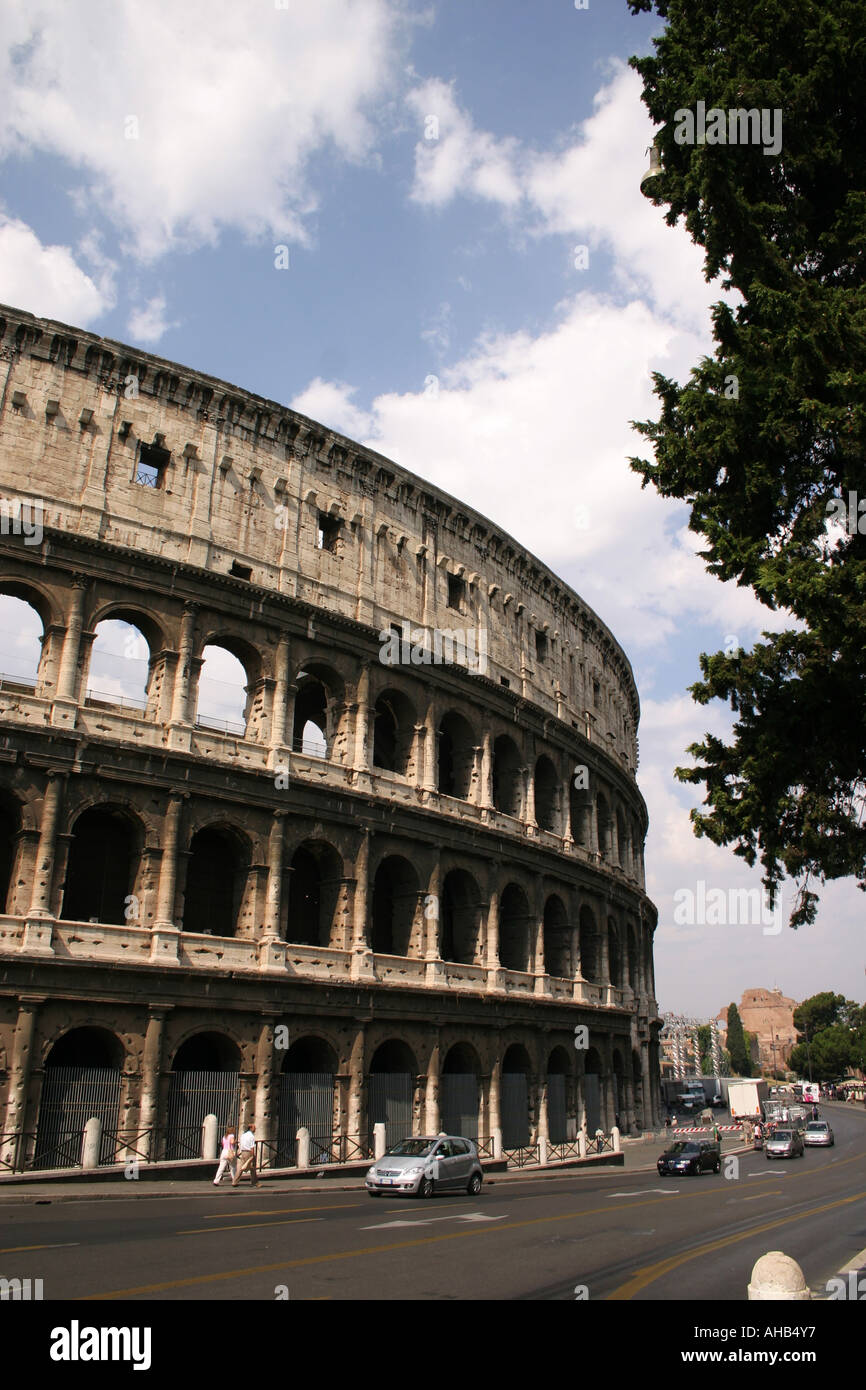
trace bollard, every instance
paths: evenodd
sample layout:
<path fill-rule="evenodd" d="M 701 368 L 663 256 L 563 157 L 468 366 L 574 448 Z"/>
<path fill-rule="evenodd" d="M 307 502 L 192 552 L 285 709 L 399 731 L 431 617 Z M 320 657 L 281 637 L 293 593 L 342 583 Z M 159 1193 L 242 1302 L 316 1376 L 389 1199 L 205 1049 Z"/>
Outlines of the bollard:
<path fill-rule="evenodd" d="M 613 1147 L 613 1151 L 617 1153 L 621 1151 L 621 1139 L 620 1130 L 617 1126 L 613 1126 L 611 1133 Z"/>
<path fill-rule="evenodd" d="M 296 1132 L 297 1148 L 297 1167 L 307 1169 L 310 1165 L 310 1134 L 308 1128 L 302 1127 Z"/>
<path fill-rule="evenodd" d="M 580 1158 L 586 1158 L 587 1144 L 586 1133 L 582 1130 L 577 1134 L 577 1140 L 578 1154 Z"/>
<path fill-rule="evenodd" d="M 548 1139 L 541 1135 L 538 1142 L 539 1152 L 539 1162 L 540 1166 L 547 1166 L 548 1160 Z"/>
<path fill-rule="evenodd" d="M 99 1159 L 103 1126 L 100 1118 L 92 1117 L 86 1122 L 83 1133 L 82 1158 L 82 1167 L 86 1169 L 93 1169 L 99 1167 Z"/>
<path fill-rule="evenodd" d="M 494 1128 L 492 1132 L 493 1148 L 493 1154 L 495 1159 L 501 1159 L 503 1155 L 502 1136 L 502 1132 L 500 1128 Z"/>
<path fill-rule="evenodd" d="M 373 1129 L 374 1139 L 374 1159 L 378 1160 L 383 1156 L 386 1150 L 385 1128 L 385 1124 L 380 1122 L 375 1124 Z"/>
<path fill-rule="evenodd" d="M 201 1155 L 203 1159 L 216 1161 L 218 1145 L 218 1120 L 215 1114 L 209 1114 L 203 1119 L 202 1128 Z"/>
<path fill-rule="evenodd" d="M 812 1295 L 799 1264 L 792 1258 L 779 1251 L 773 1251 L 761 1256 L 754 1265 L 748 1287 L 748 1301 L 811 1301 Z"/>

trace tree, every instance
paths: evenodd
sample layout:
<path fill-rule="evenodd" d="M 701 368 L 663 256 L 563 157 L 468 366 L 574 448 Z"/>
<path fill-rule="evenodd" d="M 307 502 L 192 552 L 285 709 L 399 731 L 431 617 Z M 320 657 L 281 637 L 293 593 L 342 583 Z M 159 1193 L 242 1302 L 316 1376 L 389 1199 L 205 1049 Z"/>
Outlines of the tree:
<path fill-rule="evenodd" d="M 730 1003 L 727 1014 L 727 1049 L 730 1056 L 731 1066 L 735 1075 L 749 1078 L 752 1074 L 751 1062 L 741 1019 L 736 1004 Z"/>
<path fill-rule="evenodd" d="M 855 1036 L 847 1025 L 835 1024 L 819 1032 L 810 1044 L 812 1076 L 819 1080 L 829 1080 L 845 1074 L 849 1067 L 856 1065 L 856 1055 Z M 798 1044 L 792 1051 L 790 1062 L 791 1068 L 801 1075 L 808 1072 L 809 1058 L 805 1044 Z"/>
<path fill-rule="evenodd" d="M 861 504 L 866 452 L 866 103 L 866 47 L 861 0 L 630 0 L 631 12 L 654 11 L 669 21 L 651 56 L 630 60 L 643 79 L 643 99 L 656 125 L 661 171 L 642 185 L 672 225 L 680 218 L 705 255 L 705 276 L 740 298 L 713 306 L 715 354 L 697 364 L 684 386 L 656 372 L 661 418 L 634 426 L 654 447 L 654 462 L 634 457 L 632 467 L 662 495 L 690 502 L 690 528 L 706 540 L 701 553 L 711 574 L 750 588 L 766 608 L 791 620 L 787 631 L 768 633 L 748 653 L 735 643 L 700 659 L 703 679 L 689 688 L 697 704 L 726 700 L 737 717 L 730 744 L 710 734 L 688 748 L 697 765 L 676 769 L 679 780 L 705 787 L 704 810 L 690 812 L 695 832 L 762 866 L 764 886 L 773 900 L 786 872 L 798 886 L 789 924 L 813 922 L 819 898 L 810 885 L 852 874 L 866 891 L 866 496 Z M 689 143 L 683 112 L 697 114 L 699 100 L 710 111 L 745 113 L 712 134 L 752 135 L 752 143 L 696 143 Z M 767 114 L 758 143 L 747 112 Z"/>
<path fill-rule="evenodd" d="M 848 1004 L 843 996 L 829 992 L 823 992 L 809 998 L 798 1005 L 793 1014 L 794 1026 L 800 1036 L 797 1041 L 810 1040 L 823 1030 L 838 1022 L 844 1010 L 846 1017 L 842 1020 L 847 1022 Z M 857 1005 L 853 1003 L 850 1007 L 856 1010 Z"/>

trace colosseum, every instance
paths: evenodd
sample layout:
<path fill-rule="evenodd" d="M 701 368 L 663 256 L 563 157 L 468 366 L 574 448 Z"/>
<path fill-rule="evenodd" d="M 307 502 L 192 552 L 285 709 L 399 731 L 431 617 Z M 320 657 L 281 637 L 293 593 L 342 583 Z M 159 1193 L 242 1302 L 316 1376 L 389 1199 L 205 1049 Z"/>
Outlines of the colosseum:
<path fill-rule="evenodd" d="M 0 594 L 34 610 L 42 627 L 30 673 L 9 671 L 0 679 L 0 893 L 0 1079 L 5 1116 L 0 1161 L 7 1171 L 78 1166 L 85 1120 L 101 1120 L 100 1164 L 200 1157 L 203 1118 L 254 1123 L 265 1168 L 298 1165 L 300 1129 L 314 1165 L 369 1158 L 376 1140 L 442 1131 L 470 1136 L 486 1156 L 567 1158 L 599 1131 L 631 1133 L 658 1123 L 659 1025 L 653 974 L 654 908 L 645 891 L 646 808 L 637 786 L 639 699 L 630 665 L 611 633 L 577 594 L 492 522 L 384 457 L 276 403 L 130 347 L 13 309 L 0 309 L 0 553 Z M 111 623 L 147 646 L 140 699 L 105 690 L 92 675 L 93 646 Z M 200 672 L 215 648 L 242 664 L 243 718 L 218 721 L 201 710 Z"/>

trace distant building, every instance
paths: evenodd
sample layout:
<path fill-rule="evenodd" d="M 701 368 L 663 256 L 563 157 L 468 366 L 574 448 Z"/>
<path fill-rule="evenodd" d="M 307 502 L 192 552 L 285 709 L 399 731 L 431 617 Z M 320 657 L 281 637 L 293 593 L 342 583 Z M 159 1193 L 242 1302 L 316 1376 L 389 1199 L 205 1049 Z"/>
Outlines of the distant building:
<path fill-rule="evenodd" d="M 755 988 L 744 991 L 738 1006 L 744 1029 L 756 1038 L 757 1058 L 752 1051 L 753 1060 L 764 1070 L 770 1071 L 784 1067 L 797 1040 L 793 1017 L 799 1001 L 783 996 L 780 989 Z M 727 1006 L 723 1006 L 717 1017 L 721 1034 L 727 1034 Z"/>

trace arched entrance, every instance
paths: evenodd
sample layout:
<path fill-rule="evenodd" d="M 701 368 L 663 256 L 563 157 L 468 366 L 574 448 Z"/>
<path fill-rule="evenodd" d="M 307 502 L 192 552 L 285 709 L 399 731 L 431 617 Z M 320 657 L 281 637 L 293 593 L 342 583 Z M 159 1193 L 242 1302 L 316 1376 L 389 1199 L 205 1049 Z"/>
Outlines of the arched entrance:
<path fill-rule="evenodd" d="M 603 1128 L 602 1121 L 601 1092 L 601 1058 L 595 1047 L 588 1049 L 585 1060 L 584 1091 L 586 1130 L 590 1140 L 599 1128 Z"/>
<path fill-rule="evenodd" d="M 202 1032 L 190 1038 L 178 1048 L 173 1063 L 169 1089 L 165 1156 L 168 1160 L 201 1157 L 201 1133 L 203 1121 L 208 1114 L 216 1115 L 220 1134 L 229 1125 L 238 1121 L 240 1056 L 237 1046 L 228 1038 L 216 1032 Z"/>
<path fill-rule="evenodd" d="M 386 1147 L 412 1135 L 415 1087 L 417 1074 L 417 1063 L 413 1053 L 407 1044 L 399 1040 L 390 1040 L 379 1047 L 372 1058 L 368 1080 L 368 1142 L 372 1152 L 375 1124 L 384 1122 Z"/>
<path fill-rule="evenodd" d="M 17 840 L 21 826 L 21 814 L 17 803 L 4 792 L 0 795 L 0 912 L 5 913 L 10 907 L 10 889 L 16 857 Z"/>
<path fill-rule="evenodd" d="M 529 1145 L 531 1132 L 529 1110 L 529 1088 L 530 1062 L 528 1054 L 522 1045 L 513 1044 L 506 1051 L 502 1065 L 501 1094 L 502 1147 L 507 1150 L 522 1148 Z"/>
<path fill-rule="evenodd" d="M 552 1052 L 548 1060 L 547 1077 L 548 1136 L 551 1143 L 559 1145 L 568 1141 L 567 1096 L 567 1082 L 571 1067 L 570 1059 L 565 1049 L 557 1046 Z"/>
<path fill-rule="evenodd" d="M 474 1048 L 467 1044 L 459 1043 L 450 1048 L 443 1066 L 440 1085 L 440 1126 L 445 1133 L 469 1138 L 477 1142 L 479 1135 L 480 1062 Z"/>
<path fill-rule="evenodd" d="M 290 1047 L 283 1062 L 280 1078 L 276 1166 L 295 1166 L 297 1162 L 297 1131 L 303 1127 L 310 1132 L 310 1164 L 323 1164 L 333 1160 L 334 1101 L 337 1058 L 332 1047 L 320 1038 L 306 1037 L 298 1040 Z"/>
<path fill-rule="evenodd" d="M 196 832 L 191 841 L 184 899 L 182 927 L 185 932 L 210 934 L 222 937 L 231 937 L 235 935 L 243 891 L 245 869 L 238 840 L 232 831 L 223 826 L 208 826 Z"/>
<path fill-rule="evenodd" d="M 72 1029 L 56 1042 L 47 1056 L 40 1105 L 33 1167 L 39 1169 L 78 1167 L 81 1161 L 83 1133 L 88 1120 L 94 1116 L 103 1122 L 103 1135 L 99 1158 L 101 1165 L 114 1161 L 124 1049 L 117 1037 L 106 1029 L 88 1026 Z"/>
<path fill-rule="evenodd" d="M 74 823 L 63 894 L 62 919 L 76 921 L 95 920 L 102 923 L 121 924 L 125 922 L 132 885 L 135 837 L 132 823 L 126 815 L 112 807 L 99 807 L 85 810 Z"/>

